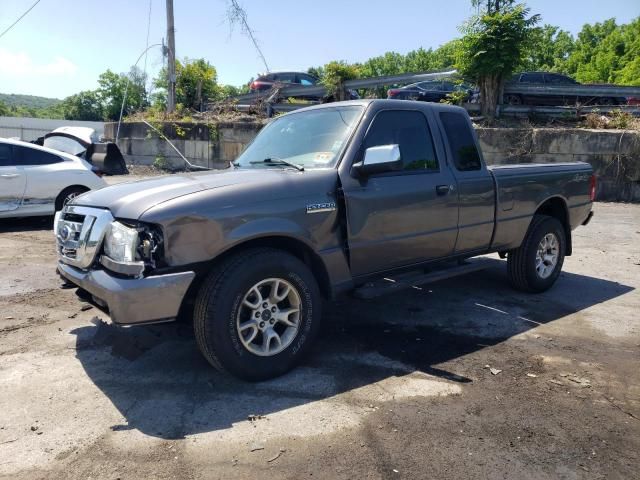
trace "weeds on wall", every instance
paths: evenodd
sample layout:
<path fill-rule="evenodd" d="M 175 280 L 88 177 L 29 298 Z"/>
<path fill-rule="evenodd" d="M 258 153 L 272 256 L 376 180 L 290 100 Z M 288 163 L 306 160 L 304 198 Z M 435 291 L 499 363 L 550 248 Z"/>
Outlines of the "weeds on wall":
<path fill-rule="evenodd" d="M 636 118 L 629 112 L 618 109 L 611 112 L 607 115 L 596 112 L 590 113 L 586 115 L 581 126 L 592 129 L 607 129 L 630 130 L 635 130 L 640 131 L 640 119 Z"/>

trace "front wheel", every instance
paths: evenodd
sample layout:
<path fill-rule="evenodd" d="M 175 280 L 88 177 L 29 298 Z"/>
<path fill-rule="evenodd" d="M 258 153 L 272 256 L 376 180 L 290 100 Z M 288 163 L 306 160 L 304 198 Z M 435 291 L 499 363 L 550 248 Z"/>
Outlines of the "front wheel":
<path fill-rule="evenodd" d="M 535 215 L 521 246 L 508 254 L 508 272 L 512 285 L 517 289 L 530 292 L 541 292 L 548 289 L 554 284 L 560 273 L 564 260 L 566 248 L 566 235 L 563 225 L 555 218 L 544 215 Z"/>
<path fill-rule="evenodd" d="M 194 315 L 194 327 L 197 343 L 205 358 L 216 368 L 246 380 L 253 381 L 266 380 L 283 374 L 295 366 L 308 350 L 318 331 L 320 320 L 321 297 L 318 286 L 311 272 L 303 262 L 288 253 L 273 249 L 264 248 L 245 251 L 224 262 L 205 280 L 196 300 Z"/>
<path fill-rule="evenodd" d="M 55 205 L 55 210 L 58 211 L 62 210 L 67 204 L 80 195 L 88 191 L 88 189 L 84 187 L 78 186 L 73 186 L 67 188 L 60 193 L 56 200 Z"/>

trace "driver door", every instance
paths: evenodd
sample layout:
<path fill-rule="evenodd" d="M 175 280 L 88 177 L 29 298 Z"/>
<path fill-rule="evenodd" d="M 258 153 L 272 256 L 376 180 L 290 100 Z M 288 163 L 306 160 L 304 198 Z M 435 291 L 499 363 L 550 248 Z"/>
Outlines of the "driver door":
<path fill-rule="evenodd" d="M 382 110 L 376 114 L 367 132 L 361 149 L 362 153 L 369 147 L 388 145 L 399 145 L 402 166 L 402 170 L 370 175 L 355 182 L 344 183 L 344 192 L 347 214 L 349 248 L 352 274 L 360 276 L 448 256 L 453 253 L 458 231 L 458 202 L 456 181 L 442 158 L 437 155 L 430 129 L 424 113 L 416 110 Z"/>
<path fill-rule="evenodd" d="M 17 159 L 14 154 L 14 149 L 12 145 L 0 143 L 0 212 L 6 212 L 16 210 L 20 205 L 22 201 L 26 186 L 26 176 L 22 167 L 18 165 Z"/>

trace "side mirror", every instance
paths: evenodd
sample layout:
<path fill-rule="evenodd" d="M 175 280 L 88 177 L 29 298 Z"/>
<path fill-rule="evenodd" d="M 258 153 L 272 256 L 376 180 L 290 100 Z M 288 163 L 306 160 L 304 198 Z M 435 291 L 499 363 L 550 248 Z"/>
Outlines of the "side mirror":
<path fill-rule="evenodd" d="M 352 170 L 357 176 L 366 176 L 372 174 L 402 170 L 402 162 L 400 150 L 398 143 L 367 148 L 365 151 L 363 160 L 353 165 Z"/>

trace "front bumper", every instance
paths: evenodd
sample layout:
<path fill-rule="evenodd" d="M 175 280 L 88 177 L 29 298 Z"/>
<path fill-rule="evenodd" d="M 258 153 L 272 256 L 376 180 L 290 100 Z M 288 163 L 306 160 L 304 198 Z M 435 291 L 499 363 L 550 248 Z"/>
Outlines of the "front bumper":
<path fill-rule="evenodd" d="M 103 270 L 96 270 L 84 271 L 62 262 L 58 262 L 58 272 L 65 279 L 91 294 L 95 303 L 99 306 L 106 309 L 114 323 L 126 325 L 159 322 L 173 320 L 177 315 L 187 290 L 195 276 L 195 272 L 190 271 L 133 279 L 116 277 Z"/>

